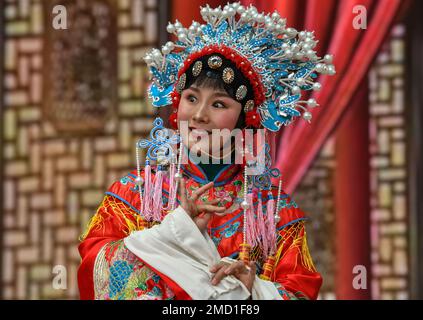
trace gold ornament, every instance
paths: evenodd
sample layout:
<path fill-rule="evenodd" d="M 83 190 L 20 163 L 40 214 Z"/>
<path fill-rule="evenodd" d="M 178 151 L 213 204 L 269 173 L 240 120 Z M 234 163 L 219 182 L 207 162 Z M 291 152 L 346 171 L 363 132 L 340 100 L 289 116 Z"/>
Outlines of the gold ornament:
<path fill-rule="evenodd" d="M 180 77 L 177 85 L 176 88 L 179 94 L 180 93 L 181 93 L 185 86 L 186 82 L 186 75 L 184 72 Z"/>
<path fill-rule="evenodd" d="M 229 84 L 233 82 L 235 75 L 233 68 L 227 67 L 223 70 L 222 74 L 222 78 L 225 83 Z"/>
<path fill-rule="evenodd" d="M 236 98 L 238 101 L 242 100 L 246 97 L 247 93 L 247 87 L 244 85 L 242 85 L 237 89 L 236 94 Z"/>
<path fill-rule="evenodd" d="M 201 73 L 203 64 L 202 63 L 201 61 L 196 61 L 193 66 L 192 71 L 193 76 L 196 77 Z"/>

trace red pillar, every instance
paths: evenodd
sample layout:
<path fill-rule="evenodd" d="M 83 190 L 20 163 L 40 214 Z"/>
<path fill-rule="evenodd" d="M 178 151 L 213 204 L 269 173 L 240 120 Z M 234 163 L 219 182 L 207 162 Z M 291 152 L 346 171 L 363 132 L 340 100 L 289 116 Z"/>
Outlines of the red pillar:
<path fill-rule="evenodd" d="M 336 293 L 337 299 L 370 299 L 370 275 L 371 271 L 370 250 L 370 197 L 369 174 L 369 118 L 368 85 L 366 80 L 355 96 L 336 133 L 336 160 L 335 183 L 336 241 Z M 367 289 L 356 290 L 353 286 L 353 279 L 358 275 L 353 273 L 353 268 L 358 265 L 363 265 L 367 271 Z"/>

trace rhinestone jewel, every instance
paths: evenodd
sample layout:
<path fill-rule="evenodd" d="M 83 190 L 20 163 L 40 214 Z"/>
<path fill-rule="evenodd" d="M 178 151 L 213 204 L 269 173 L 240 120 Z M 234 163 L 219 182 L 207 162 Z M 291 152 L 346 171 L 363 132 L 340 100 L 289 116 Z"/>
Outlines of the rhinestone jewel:
<path fill-rule="evenodd" d="M 247 87 L 244 85 L 242 85 L 237 89 L 236 94 L 236 98 L 238 101 L 242 100 L 246 97 L 247 93 Z"/>
<path fill-rule="evenodd" d="M 233 69 L 228 67 L 227 67 L 223 70 L 222 77 L 223 81 L 228 84 L 232 83 L 234 79 L 235 75 Z"/>
<path fill-rule="evenodd" d="M 245 103 L 244 110 L 246 112 L 248 112 L 253 110 L 254 108 L 254 100 L 249 100 Z"/>
<path fill-rule="evenodd" d="M 186 82 L 186 75 L 184 72 L 180 77 L 176 88 L 179 93 L 184 89 Z"/>
<path fill-rule="evenodd" d="M 208 64 L 210 68 L 215 69 L 220 68 L 222 64 L 222 59 L 218 56 L 211 56 L 208 60 Z"/>
<path fill-rule="evenodd" d="M 193 66 L 192 71 L 193 76 L 196 77 L 201 73 L 203 65 L 201 61 L 196 61 Z"/>

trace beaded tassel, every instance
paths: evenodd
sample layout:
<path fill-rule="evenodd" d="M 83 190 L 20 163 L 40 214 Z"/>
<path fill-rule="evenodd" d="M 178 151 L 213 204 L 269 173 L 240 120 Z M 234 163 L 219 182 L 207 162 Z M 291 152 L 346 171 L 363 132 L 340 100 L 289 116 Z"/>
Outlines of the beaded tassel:
<path fill-rule="evenodd" d="M 183 146 L 182 139 L 179 146 L 178 162 L 177 165 L 177 171 L 174 177 L 175 177 L 176 182 L 174 194 L 175 194 L 174 199 L 172 205 L 172 210 L 176 209 L 175 208 L 177 191 L 178 191 L 178 180 L 183 178 L 181 174 L 182 153 L 183 149 Z"/>
<path fill-rule="evenodd" d="M 145 219 L 143 208 L 143 202 L 142 188 L 142 183 L 143 181 L 141 175 L 141 169 L 140 156 L 139 151 L 140 153 L 139 147 L 137 142 L 136 147 L 136 155 L 137 175 L 136 182 L 138 186 L 138 187 L 140 202 L 140 213 Z"/>
<path fill-rule="evenodd" d="M 263 266 L 263 270 L 261 275 L 260 276 L 261 279 L 266 280 L 271 280 L 271 274 L 272 274 L 275 262 L 275 257 L 272 255 L 267 257 L 266 261 Z"/>
<path fill-rule="evenodd" d="M 152 201 L 151 196 L 152 190 L 151 166 L 149 160 L 146 160 L 145 165 L 145 173 L 144 180 L 145 178 L 144 188 L 143 205 L 143 209 L 144 217 L 145 217 L 147 221 L 151 221 L 152 217 L 152 210 L 151 205 Z"/>
<path fill-rule="evenodd" d="M 268 245 L 268 251 L 265 252 L 266 256 L 274 254 L 274 253 L 276 249 L 276 232 L 275 213 L 274 209 L 275 209 L 273 195 L 272 195 L 270 191 L 269 195 L 270 194 L 269 198 L 267 201 L 267 210 L 266 231 L 266 238 Z"/>
<path fill-rule="evenodd" d="M 176 199 L 176 178 L 175 180 L 176 166 L 174 160 L 172 159 L 169 170 L 169 184 L 169 199 L 168 204 L 165 210 L 173 210 Z"/>
<path fill-rule="evenodd" d="M 275 223 L 278 224 L 280 220 L 279 212 L 280 208 L 280 201 L 282 189 L 282 181 L 283 180 L 279 179 L 278 191 L 277 200 L 276 208 L 275 219 Z"/>
<path fill-rule="evenodd" d="M 157 170 L 155 175 L 153 191 L 152 198 L 152 206 L 153 220 L 156 221 L 161 221 L 162 219 L 162 213 L 163 205 L 162 198 L 163 176 L 164 173 L 161 165 L 157 165 Z"/>
<path fill-rule="evenodd" d="M 251 190 L 252 189 L 248 189 L 249 191 L 247 195 L 247 208 L 245 212 L 246 220 L 245 242 L 249 244 L 249 245 L 253 247 L 258 244 L 259 234 L 259 232 L 255 222 L 255 217 L 254 219 L 255 211 L 254 213 L 253 194 Z"/>
<path fill-rule="evenodd" d="M 239 259 L 245 263 L 249 263 L 250 259 L 250 252 L 251 246 L 247 243 L 243 242 L 245 243 L 240 244 L 240 248 Z"/>
<path fill-rule="evenodd" d="M 263 212 L 262 195 L 261 191 L 259 191 L 258 194 L 257 216 L 256 222 L 256 226 L 257 234 L 259 235 L 258 240 L 259 238 L 259 243 L 263 253 L 267 253 L 268 251 L 268 243 L 266 235 L 267 235 L 266 224 Z"/>
<path fill-rule="evenodd" d="M 243 184 L 244 192 L 244 199 L 241 204 L 243 211 L 243 243 L 240 244 L 240 251 L 239 256 L 240 260 L 245 263 L 249 263 L 250 259 L 250 252 L 251 246 L 250 244 L 254 238 L 250 228 L 248 228 L 255 225 L 250 222 L 249 216 L 251 219 L 253 207 L 252 205 L 252 201 L 247 201 L 252 199 L 251 194 L 249 194 L 248 185 L 247 167 L 245 161 L 245 153 L 242 149 L 242 155 L 244 159 L 244 186 Z"/>
<path fill-rule="evenodd" d="M 266 261 L 263 266 L 263 271 L 260 277 L 264 280 L 271 280 L 271 275 L 273 271 L 275 262 L 275 258 L 274 254 L 276 250 L 276 243 L 277 245 L 276 236 L 276 226 L 280 220 L 279 212 L 281 191 L 282 184 L 282 180 L 280 178 L 279 182 L 277 199 L 276 208 L 276 212 L 273 211 L 274 207 L 274 202 L 273 195 L 271 195 L 267 205 L 268 205 L 268 221 L 267 234 L 270 247 L 270 250 L 267 256 Z"/>
<path fill-rule="evenodd" d="M 175 157 L 173 152 L 172 155 L 169 170 L 169 199 L 168 204 L 166 208 L 167 211 L 172 210 L 174 210 L 176 199 L 177 184 L 177 180 L 175 176 L 176 172 L 176 166 L 177 162 L 178 164 L 179 154 L 177 159 L 176 160 L 176 164 L 175 163 Z M 179 131 L 177 130 L 176 134 L 180 137 L 179 135 Z"/>

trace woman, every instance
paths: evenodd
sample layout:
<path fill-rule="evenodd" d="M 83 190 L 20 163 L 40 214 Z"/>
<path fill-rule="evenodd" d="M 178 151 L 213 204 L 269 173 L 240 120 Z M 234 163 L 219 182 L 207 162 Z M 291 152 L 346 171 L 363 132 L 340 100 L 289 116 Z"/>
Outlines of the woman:
<path fill-rule="evenodd" d="M 176 43 L 167 43 L 161 51 L 153 50 L 145 59 L 151 70 L 153 83 L 149 91 L 154 106 L 174 106 L 168 123 L 181 132 L 173 137 L 162 125 L 162 120 L 157 118 L 150 139 L 137 143 L 137 169 L 112 185 L 91 222 L 79 248 L 82 260 L 78 275 L 81 299 L 316 299 L 322 280 L 314 266 L 307 247 L 303 213 L 291 198 L 281 191 L 281 184 L 273 186 L 270 179 L 279 177 L 279 171 L 271 168 L 269 142 L 253 145 L 248 139 L 247 129 L 253 129 L 256 135 L 262 132 L 268 141 L 268 131 L 276 131 L 300 115 L 310 121 L 311 115 L 304 106 L 315 107 L 314 99 L 300 101 L 302 90 L 319 89 L 319 84 L 313 82 L 318 73 L 334 74 L 330 55 L 320 60 L 312 49 L 315 44 L 313 34 L 285 28 L 285 21 L 276 12 L 271 15 L 259 14 L 255 8 L 233 3 L 221 9 L 202 8 L 201 12 L 206 24 L 193 23 L 187 30 L 178 23 L 168 25 L 168 31 L 179 37 Z M 138 148 L 148 148 L 146 165 L 141 169 Z M 233 136 L 213 135 L 216 130 L 237 131 Z M 254 161 L 253 153 L 263 154 L 264 161 Z M 251 173 L 253 168 L 262 170 Z M 149 164 L 156 159 L 157 165 Z"/>

